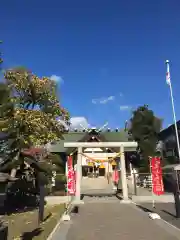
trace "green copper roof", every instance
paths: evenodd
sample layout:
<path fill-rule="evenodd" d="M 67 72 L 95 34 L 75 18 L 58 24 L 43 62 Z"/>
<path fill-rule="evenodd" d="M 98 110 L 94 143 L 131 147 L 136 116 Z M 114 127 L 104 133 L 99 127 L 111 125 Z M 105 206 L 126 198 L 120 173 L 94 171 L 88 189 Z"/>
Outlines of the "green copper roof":
<path fill-rule="evenodd" d="M 50 150 L 50 151 L 55 153 L 56 152 L 66 152 L 66 150 L 68 149 L 64 148 L 64 142 L 77 142 L 81 140 L 87 133 L 81 132 L 67 132 L 69 133 L 64 133 L 63 136 L 64 139 L 57 142 L 51 145 Z"/>
<path fill-rule="evenodd" d="M 102 132 L 102 136 L 106 139 L 107 142 L 127 142 L 129 138 L 128 132 L 125 132 L 123 129 L 122 131 L 116 132 Z"/>
<path fill-rule="evenodd" d="M 66 152 L 67 150 L 68 149 L 64 148 L 64 142 L 77 142 L 86 141 L 85 139 L 89 137 L 89 134 L 86 132 L 70 132 L 63 134 L 63 136 L 64 140 L 61 140 L 51 145 L 50 150 L 52 152 Z M 125 142 L 129 141 L 129 137 L 128 132 L 127 132 L 123 130 L 121 131 L 115 132 L 101 132 L 99 136 L 99 138 L 102 138 L 102 141 L 113 142 Z"/>

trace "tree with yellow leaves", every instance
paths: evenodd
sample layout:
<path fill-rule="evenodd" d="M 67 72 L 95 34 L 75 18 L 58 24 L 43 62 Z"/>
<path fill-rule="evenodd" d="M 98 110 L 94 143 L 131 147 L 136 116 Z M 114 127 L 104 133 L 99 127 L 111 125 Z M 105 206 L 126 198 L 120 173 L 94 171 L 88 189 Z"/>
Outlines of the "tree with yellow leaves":
<path fill-rule="evenodd" d="M 40 78 L 26 69 L 21 67 L 7 70 L 4 75 L 5 83 L 0 86 L 0 94 L 3 93 L 0 98 L 0 132 L 3 133 L 4 139 L 8 146 L 9 155 L 6 147 L 6 154 L 7 162 L 14 162 L 16 167 L 19 160 L 23 149 L 39 145 L 43 145 L 49 142 L 62 138 L 62 134 L 65 130 L 64 125 L 60 124 L 59 117 L 67 126 L 69 123 L 69 114 L 65 109 L 61 107 L 57 97 L 57 91 L 55 82 L 46 77 Z M 15 175 L 16 171 L 15 171 L 11 175 Z"/>

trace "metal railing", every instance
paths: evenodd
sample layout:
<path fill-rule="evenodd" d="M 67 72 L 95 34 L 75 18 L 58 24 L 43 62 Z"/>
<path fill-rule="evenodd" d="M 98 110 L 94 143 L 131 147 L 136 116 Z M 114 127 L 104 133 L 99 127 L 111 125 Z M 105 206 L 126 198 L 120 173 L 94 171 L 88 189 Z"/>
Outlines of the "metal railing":
<path fill-rule="evenodd" d="M 152 189 L 152 178 L 150 173 L 135 173 L 131 174 L 127 174 L 128 183 L 128 187 L 129 195 L 149 195 L 151 193 Z"/>
<path fill-rule="evenodd" d="M 132 174 L 127 174 L 128 185 L 129 195 L 144 196 L 151 195 L 152 193 L 152 177 L 150 173 L 134 173 Z M 163 173 L 162 176 L 163 180 L 164 190 L 166 194 L 171 193 L 173 193 L 173 174 L 169 173 Z"/>

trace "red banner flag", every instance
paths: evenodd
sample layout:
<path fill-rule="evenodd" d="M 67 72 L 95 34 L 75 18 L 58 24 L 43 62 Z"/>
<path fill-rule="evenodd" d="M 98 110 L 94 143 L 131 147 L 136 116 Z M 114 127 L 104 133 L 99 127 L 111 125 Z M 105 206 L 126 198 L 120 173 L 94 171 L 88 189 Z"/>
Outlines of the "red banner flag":
<path fill-rule="evenodd" d="M 118 184 L 119 178 L 119 174 L 118 170 L 114 170 L 113 173 L 113 177 L 112 175 L 113 181 L 114 182 L 117 184 Z"/>
<path fill-rule="evenodd" d="M 72 156 L 68 156 L 67 161 L 68 174 L 67 175 L 67 189 L 68 193 L 73 195 L 74 193 L 75 195 L 75 173 L 73 167 L 73 165 Z"/>
<path fill-rule="evenodd" d="M 152 188 L 154 194 L 159 195 L 165 194 L 164 193 L 164 187 L 163 183 L 162 174 L 161 161 L 160 157 L 153 157 L 151 160 L 151 166 L 152 182 L 152 186 L 153 190 Z"/>

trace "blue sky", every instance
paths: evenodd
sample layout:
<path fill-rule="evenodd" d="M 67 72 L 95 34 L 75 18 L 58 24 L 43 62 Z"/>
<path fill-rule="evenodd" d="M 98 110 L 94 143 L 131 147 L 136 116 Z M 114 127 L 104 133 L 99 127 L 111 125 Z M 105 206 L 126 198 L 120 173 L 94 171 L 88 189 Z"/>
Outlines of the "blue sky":
<path fill-rule="evenodd" d="M 90 125 L 102 126 L 107 120 L 110 128 L 123 127 L 125 120 L 130 118 L 131 110 L 142 104 L 148 104 L 155 111 L 156 115 L 164 119 L 164 127 L 173 122 L 172 113 L 168 87 L 165 81 L 166 68 L 164 63 L 167 58 L 171 61 L 171 73 L 177 116 L 180 120 L 180 109 L 178 103 L 180 99 L 180 86 L 179 82 L 180 78 L 180 4 L 178 0 L 153 0 L 149 1 L 137 0 L 128 0 L 124 1 L 114 0 L 93 0 L 89 1 L 79 0 L 73 0 L 61 1 L 57 0 L 47 1 L 38 0 L 25 1 L 21 0 L 11 1 L 2 0 L 0 10 L 1 31 L 0 38 L 4 42 L 2 48 L 5 62 L 3 67 L 10 67 L 22 65 L 27 67 L 39 76 L 50 76 L 55 75 L 59 82 L 59 94 L 62 104 L 69 110 L 72 117 L 85 117 Z"/>

